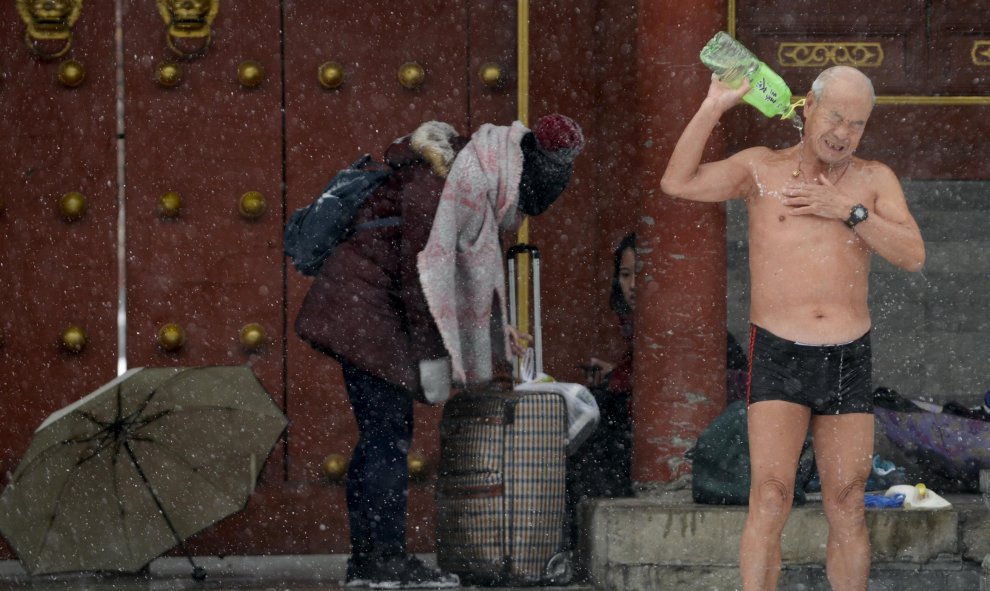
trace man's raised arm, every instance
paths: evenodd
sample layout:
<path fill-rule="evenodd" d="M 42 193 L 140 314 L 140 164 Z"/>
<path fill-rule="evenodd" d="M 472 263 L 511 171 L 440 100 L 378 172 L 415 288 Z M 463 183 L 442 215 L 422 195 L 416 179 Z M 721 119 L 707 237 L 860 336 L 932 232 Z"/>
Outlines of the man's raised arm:
<path fill-rule="evenodd" d="M 718 121 L 725 112 L 740 102 L 741 98 L 749 89 L 749 83 L 746 79 L 738 89 L 732 89 L 721 82 L 713 75 L 708 94 L 678 140 L 661 181 L 661 189 L 666 194 L 687 200 L 712 202 L 725 201 L 741 195 L 749 178 L 749 171 L 741 160 L 734 158 L 711 163 L 701 164 L 705 147 Z"/>

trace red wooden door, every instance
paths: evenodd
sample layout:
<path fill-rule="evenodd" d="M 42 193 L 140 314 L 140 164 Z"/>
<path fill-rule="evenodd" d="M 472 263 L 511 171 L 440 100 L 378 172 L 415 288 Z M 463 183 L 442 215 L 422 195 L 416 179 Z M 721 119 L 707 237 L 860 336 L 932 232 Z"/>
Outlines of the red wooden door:
<path fill-rule="evenodd" d="M 116 376 L 117 356 L 116 314 L 118 285 L 116 246 L 118 191 L 116 156 L 117 128 L 114 83 L 114 16 L 112 11 L 86 13 L 76 22 L 70 44 L 64 55 L 48 58 L 37 56 L 25 41 L 25 26 L 13 1 L 0 6 L 0 56 L 4 79 L 0 83 L 0 145 L 4 154 L 0 168 L 0 182 L 4 188 L 0 197 L 0 416 L 4 425 L 0 434 L 0 476 L 4 485 L 27 447 L 34 429 L 52 412 L 72 402 Z M 64 41 L 44 41 L 31 45 L 40 52 L 59 53 Z M 1 539 L 0 556 L 10 555 Z"/>
<path fill-rule="evenodd" d="M 283 191 L 282 172 L 283 127 L 279 4 L 261 1 L 222 3 L 207 38 L 171 38 L 154 3 L 132 0 L 123 3 L 123 58 L 125 131 L 124 166 L 126 178 L 126 262 L 127 358 L 130 366 L 249 365 L 278 405 L 284 406 L 284 306 L 281 240 Z M 248 511 L 215 527 L 193 541 L 194 551 L 223 553 L 228 549 L 264 551 L 267 513 L 260 503 L 250 503 Z M 284 448 L 279 444 L 266 466 L 259 489 L 277 497 L 283 480 Z M 178 55 L 169 47 L 170 43 L 189 55 Z"/>

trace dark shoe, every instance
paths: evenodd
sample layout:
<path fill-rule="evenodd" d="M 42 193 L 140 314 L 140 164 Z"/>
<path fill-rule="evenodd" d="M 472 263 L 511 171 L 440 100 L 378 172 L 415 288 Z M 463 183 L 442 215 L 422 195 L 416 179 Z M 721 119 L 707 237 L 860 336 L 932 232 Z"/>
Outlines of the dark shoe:
<path fill-rule="evenodd" d="M 372 580 L 372 576 L 375 571 L 376 563 L 365 554 L 355 554 L 348 558 L 346 574 L 344 586 L 350 588 L 368 588 Z"/>
<path fill-rule="evenodd" d="M 369 587 L 373 589 L 440 589 L 458 587 L 460 583 L 458 576 L 428 567 L 415 556 L 402 554 L 383 557 L 376 567 L 376 572 L 372 574 Z"/>

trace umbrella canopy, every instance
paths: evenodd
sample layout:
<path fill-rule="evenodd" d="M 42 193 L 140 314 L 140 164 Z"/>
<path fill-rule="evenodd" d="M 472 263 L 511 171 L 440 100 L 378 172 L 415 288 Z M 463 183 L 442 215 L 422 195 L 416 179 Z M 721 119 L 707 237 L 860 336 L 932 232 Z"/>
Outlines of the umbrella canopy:
<path fill-rule="evenodd" d="M 202 529 L 244 508 L 264 463 L 288 421 L 248 367 L 216 366 L 195 368 L 134 368 L 77 402 L 50 415 L 36 431 L 30 445 L 0 499 L 0 529 L 30 574 L 76 571 L 138 571 L 156 557 Z"/>
<path fill-rule="evenodd" d="M 901 412 L 877 406 L 875 412 L 877 423 L 893 444 L 922 462 L 926 462 L 946 476 L 970 484 L 978 482 L 980 469 L 990 469 L 990 422 L 966 418 L 957 415 L 921 409 L 914 412 Z"/>

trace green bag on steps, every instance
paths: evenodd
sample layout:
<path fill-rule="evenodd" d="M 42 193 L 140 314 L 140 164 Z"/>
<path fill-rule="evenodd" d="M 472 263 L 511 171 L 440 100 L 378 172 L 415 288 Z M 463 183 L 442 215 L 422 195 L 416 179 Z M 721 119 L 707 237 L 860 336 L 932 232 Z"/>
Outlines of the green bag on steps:
<path fill-rule="evenodd" d="M 706 427 L 699 437 L 695 446 L 689 453 L 692 463 L 692 495 L 694 502 L 705 504 L 740 505 L 748 504 L 750 485 L 750 461 L 747 425 L 747 409 L 745 401 L 737 401 L 728 405 L 725 410 Z M 795 503 L 802 504 L 806 501 L 805 487 L 815 471 L 810 434 L 805 440 L 795 480 L 794 493 Z"/>

